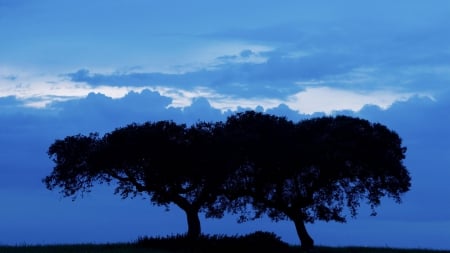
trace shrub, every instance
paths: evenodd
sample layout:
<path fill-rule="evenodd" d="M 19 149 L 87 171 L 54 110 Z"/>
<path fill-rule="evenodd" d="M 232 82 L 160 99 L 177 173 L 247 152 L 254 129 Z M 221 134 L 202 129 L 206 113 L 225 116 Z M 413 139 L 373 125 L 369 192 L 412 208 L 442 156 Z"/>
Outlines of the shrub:
<path fill-rule="evenodd" d="M 184 235 L 177 235 L 165 237 L 141 237 L 136 241 L 136 245 L 140 247 L 178 252 L 189 252 L 208 253 L 212 252 L 223 253 L 227 253 L 231 252 L 235 253 L 260 252 L 287 252 L 289 249 L 289 245 L 281 240 L 281 238 L 273 233 L 269 232 L 258 231 L 250 234 L 230 236 L 224 235 L 202 235 L 197 239 L 192 239 Z"/>

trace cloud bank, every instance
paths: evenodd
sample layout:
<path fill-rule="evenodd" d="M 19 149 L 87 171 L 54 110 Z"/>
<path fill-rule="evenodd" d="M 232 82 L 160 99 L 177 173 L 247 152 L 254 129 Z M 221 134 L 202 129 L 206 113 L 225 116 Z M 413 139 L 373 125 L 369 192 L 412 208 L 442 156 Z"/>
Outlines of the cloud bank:
<path fill-rule="evenodd" d="M 146 89 L 139 93 L 131 92 L 121 98 L 114 99 L 101 94 L 92 93 L 84 98 L 55 102 L 45 108 L 21 107 L 15 111 L 7 110 L 0 113 L 1 172 L 0 177 L 0 195 L 4 202 L 3 213 L 8 216 L 21 210 L 22 216 L 6 221 L 4 229 L 12 229 L 2 240 L 7 243 L 15 243 L 23 240 L 24 230 L 35 238 L 27 243 L 58 242 L 74 243 L 75 234 L 78 242 L 84 242 L 134 239 L 144 234 L 152 233 L 155 224 L 172 229 L 154 231 L 161 235 L 184 231 L 183 215 L 174 208 L 167 213 L 139 199 L 122 201 L 107 187 L 98 187 L 85 199 L 80 199 L 74 202 L 59 199 L 56 193 L 46 191 L 39 180 L 51 171 L 52 164 L 45 154 L 47 148 L 55 139 L 80 133 L 98 132 L 104 133 L 133 122 L 171 120 L 192 124 L 199 120 L 214 121 L 223 120 L 232 112 L 215 109 L 206 98 L 194 99 L 191 104 L 183 108 L 170 107 L 172 99 Z M 431 236 L 416 244 L 421 247 L 448 247 L 445 240 L 438 241 L 445 235 L 450 236 L 444 228 L 450 221 L 450 217 L 446 211 L 450 209 L 450 203 L 446 201 L 446 180 L 450 175 L 446 167 L 449 163 L 446 146 L 450 125 L 445 109 L 449 107 L 450 94 L 434 101 L 424 97 L 414 97 L 408 100 L 396 102 L 389 108 L 383 109 L 376 106 L 365 106 L 358 112 L 346 111 L 334 112 L 338 114 L 349 114 L 385 124 L 399 133 L 408 149 L 406 164 L 412 175 L 412 191 L 406 194 L 402 206 L 388 201 L 382 203 L 378 217 L 370 218 L 364 207 L 359 218 L 344 225 L 318 223 L 309 227 L 319 241 L 330 245 L 355 244 L 358 240 L 349 242 L 332 233 L 344 230 L 346 238 L 357 238 L 363 226 L 371 226 L 371 231 L 364 230 L 364 238 L 369 238 L 378 232 L 385 235 L 369 241 L 361 239 L 361 243 L 379 245 L 386 242 L 387 238 L 403 238 L 404 228 L 408 226 L 408 236 L 420 238 L 424 231 Z M 230 233 L 252 231 L 256 227 L 276 232 L 289 242 L 296 243 L 294 229 L 287 223 L 272 223 L 266 220 L 240 225 L 234 224 L 235 218 L 227 216 L 224 220 L 208 220 L 204 222 L 206 231 L 220 233 L 218 227 L 224 226 Z M 88 232 L 89 223 L 97 229 L 114 230 L 109 221 L 114 220 L 123 220 L 131 211 L 134 218 L 120 223 L 121 230 L 104 237 Z M 285 105 L 281 105 L 268 110 L 269 113 L 286 116 L 291 119 L 298 120 L 319 115 L 301 114 Z M 3 108 L 22 103 L 14 97 L 0 99 L 0 104 Z M 397 227 L 390 226 L 389 232 L 374 223 L 403 224 Z M 39 207 L 22 209 L 25 205 L 33 205 L 33 199 L 40 199 Z M 388 241 L 396 246 L 409 246 L 403 241 Z M 61 232 L 61 223 L 66 227 L 72 227 L 71 231 Z M 48 228 L 46 233 L 39 232 L 44 225 Z M 58 223 L 51 222 L 57 217 Z M 19 221 L 20 217 L 30 217 Z"/>

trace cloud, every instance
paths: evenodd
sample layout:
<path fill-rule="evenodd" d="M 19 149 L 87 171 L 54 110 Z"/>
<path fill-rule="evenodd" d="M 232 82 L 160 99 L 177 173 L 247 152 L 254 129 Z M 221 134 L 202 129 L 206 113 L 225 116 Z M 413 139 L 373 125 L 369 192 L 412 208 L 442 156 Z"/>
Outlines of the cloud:
<path fill-rule="evenodd" d="M 450 78 L 450 74 L 445 65 L 423 67 L 417 65 L 391 69 L 386 66 L 363 60 L 359 55 L 343 50 L 332 51 L 327 47 L 311 50 L 299 48 L 295 45 L 274 47 L 267 47 L 241 43 L 232 44 L 224 42 L 225 49 L 220 45 L 204 54 L 211 56 L 227 52 L 231 53 L 215 57 L 215 64 L 187 72 L 172 73 L 154 72 L 132 72 L 139 69 L 132 68 L 124 72 L 98 73 L 85 69 L 56 76 L 11 72 L 2 73 L 0 96 L 15 96 L 27 106 L 34 107 L 45 107 L 56 101 L 65 101 L 84 97 L 91 93 L 99 93 L 115 99 L 121 98 L 130 92 L 140 92 L 146 89 L 156 92 L 171 99 L 170 107 L 179 108 L 189 106 L 195 98 L 205 97 L 213 107 L 222 111 L 261 106 L 266 110 L 285 104 L 291 109 L 310 114 L 317 112 L 329 113 L 345 109 L 357 111 L 370 103 L 385 109 L 395 102 L 405 100 L 414 95 L 434 96 L 436 92 L 448 89 L 445 85 Z M 423 82 L 427 79 L 432 83 L 424 87 Z M 433 93 L 426 87 L 434 87 Z"/>
<path fill-rule="evenodd" d="M 332 84 L 334 88 L 362 88 L 366 90 L 372 90 L 380 87 L 397 89 L 402 88 L 408 91 L 424 92 L 432 88 L 422 83 L 429 83 L 433 88 L 446 89 L 450 73 L 441 71 L 439 77 L 430 73 L 448 68 L 448 59 L 450 52 L 448 45 L 450 36 L 446 31 L 447 27 L 443 25 L 449 21 L 448 15 L 424 5 L 418 4 L 407 8 L 410 16 L 401 16 L 405 19 L 398 19 L 398 13 L 392 10 L 404 8 L 405 3 L 399 3 L 392 6 L 390 10 L 379 9 L 381 5 L 377 4 L 373 6 L 374 13 L 361 15 L 356 12 L 347 13 L 343 17 L 341 12 L 331 12 L 329 16 L 318 21 L 315 15 L 312 20 L 305 19 L 300 21 L 253 28 L 239 27 L 226 31 L 218 31 L 209 35 L 224 40 L 242 40 L 257 43 L 267 43 L 276 49 L 266 53 L 267 63 L 255 67 L 262 69 L 266 66 L 264 73 L 275 73 L 294 82 L 298 81 L 303 82 L 327 80 L 328 85 Z M 358 77 L 359 83 L 340 82 L 344 77 L 348 77 L 357 73 L 366 75 Z M 419 13 L 429 19 L 420 22 L 412 17 Z M 300 52 L 299 57 L 291 57 L 295 52 Z M 330 6 L 331 10 L 340 8 L 336 6 Z M 383 18 L 375 17 L 378 12 Z M 428 81 L 427 77 L 431 77 L 433 81 Z M 357 7 L 350 8 L 362 8 L 355 2 Z M 361 70 L 371 70 L 365 73 Z"/>
<path fill-rule="evenodd" d="M 415 92 L 408 92 L 406 88 L 391 89 L 377 85 L 382 80 L 377 80 L 378 70 L 367 68 L 358 68 L 342 74 L 319 76 L 315 78 L 302 80 L 301 73 L 297 75 L 295 71 L 295 64 L 305 57 L 298 58 L 271 56 L 267 62 L 261 63 L 226 63 L 213 70 L 205 70 L 180 74 L 148 73 L 118 73 L 106 74 L 92 73 L 88 70 L 84 69 L 61 76 L 27 76 L 17 75 L 11 80 L 4 81 L 5 86 L 0 90 L 0 94 L 6 97 L 12 95 L 25 106 L 36 108 L 43 108 L 47 106 L 55 107 L 60 102 L 68 101 L 85 97 L 92 93 L 101 94 L 112 99 L 124 98 L 128 94 L 139 93 L 146 90 L 158 93 L 171 101 L 165 107 L 182 108 L 191 105 L 193 100 L 201 97 L 207 99 L 214 108 L 223 111 L 229 110 L 234 111 L 240 108 L 254 109 L 260 105 L 266 110 L 277 107 L 283 103 L 292 109 L 303 113 L 312 114 L 319 112 L 329 113 L 345 109 L 357 111 L 370 103 L 385 109 L 395 102 L 405 100 L 416 94 L 432 96 Z M 248 58 L 252 55 L 254 51 L 240 52 Z M 272 69 L 273 73 L 267 73 L 266 69 Z M 283 68 L 288 65 L 293 69 Z M 367 87 L 371 84 L 377 88 Z M 126 100 L 133 104 L 133 100 Z"/>
<path fill-rule="evenodd" d="M 323 112 L 330 114 L 335 111 L 349 110 L 357 112 L 368 105 L 375 105 L 383 109 L 387 109 L 394 103 L 398 101 L 406 101 L 414 94 L 402 93 L 398 93 L 391 91 L 375 91 L 362 93 L 348 90 L 337 89 L 329 87 L 307 87 L 305 90 L 291 96 L 287 100 L 286 104 L 291 108 L 307 114 L 312 114 L 316 112 Z"/>
<path fill-rule="evenodd" d="M 267 61 L 267 58 L 263 56 L 265 55 L 262 53 L 255 52 L 249 49 L 244 49 L 246 50 L 242 50 L 239 54 L 221 56 L 216 58 L 217 59 L 217 63 L 216 65 L 228 64 L 233 63 L 255 63 L 253 64 L 263 63 Z M 268 51 L 268 49 L 265 50 Z"/>
<path fill-rule="evenodd" d="M 282 61 L 292 62 L 291 58 L 286 58 L 276 63 L 271 63 L 271 58 L 267 63 L 255 64 L 231 64 L 219 69 L 205 72 L 180 74 L 131 74 L 110 76 L 97 74 L 91 74 L 85 70 L 81 70 L 71 75 L 73 81 L 81 81 L 100 85 L 108 82 L 117 85 L 148 84 L 152 82 L 163 83 L 150 89 L 173 99 L 172 107 L 184 107 L 190 105 L 193 99 L 200 97 L 207 98 L 212 106 L 223 111 L 230 110 L 235 110 L 239 107 L 255 109 L 259 105 L 266 109 L 274 108 L 283 103 L 287 105 L 292 109 L 309 114 L 320 112 L 330 113 L 334 111 L 347 110 L 357 111 L 370 104 L 386 109 L 396 101 L 403 101 L 417 93 L 392 90 L 381 87 L 377 89 L 364 89 L 367 85 L 379 81 L 373 76 L 377 71 L 370 69 L 355 69 L 348 73 L 324 78 L 319 81 L 294 81 L 301 78 L 292 69 L 290 78 L 287 70 L 281 66 L 295 66 L 295 64 L 282 63 Z M 212 80 L 202 86 L 189 86 L 193 83 L 200 83 L 200 80 L 196 80 L 196 76 L 204 78 L 208 75 Z M 263 74 L 259 69 L 272 69 L 275 74 Z M 182 80 L 186 83 L 184 87 L 178 82 Z M 270 68 L 262 65 L 271 64 Z M 232 68 L 237 68 L 233 72 Z"/>
<path fill-rule="evenodd" d="M 427 52 L 431 55 L 427 59 L 415 60 L 410 57 L 416 57 L 408 51 L 398 52 L 402 47 L 390 47 L 387 42 L 381 42 L 379 51 L 372 50 L 370 45 L 354 46 L 346 44 L 352 39 L 336 38 L 338 45 L 318 47 L 298 46 L 295 41 L 289 46 L 273 47 L 269 50 L 256 52 L 250 49 L 246 49 L 234 54 L 218 56 L 216 65 L 180 73 L 142 72 L 136 73 L 91 73 L 87 68 L 66 75 L 71 81 L 89 84 L 94 87 L 101 86 L 114 86 L 155 87 L 159 89 L 191 91 L 206 90 L 215 96 L 231 97 L 251 100 L 256 99 L 267 99 L 285 101 L 297 94 L 304 93 L 306 88 L 312 85 L 316 88 L 340 90 L 344 92 L 368 93 L 380 95 L 390 101 L 368 101 L 383 107 L 393 102 L 387 97 L 386 90 L 391 90 L 392 95 L 404 99 L 405 94 L 417 94 L 433 96 L 436 90 L 442 91 L 449 88 L 446 84 L 450 79 L 450 73 L 441 61 L 433 61 L 444 49 L 433 52 Z M 413 44 L 408 50 L 415 50 Z M 398 60 L 405 61 L 400 65 Z M 334 109 L 341 110 L 342 106 Z M 328 107 L 327 111 L 333 110 Z M 361 108 L 361 104 L 356 107 Z M 424 86 L 425 81 L 428 85 Z"/>
<path fill-rule="evenodd" d="M 39 217 L 36 222 L 28 221 L 26 226 L 17 218 L 10 219 L 3 227 L 12 229 L 6 240 L 10 242 L 23 241 L 23 234 L 16 231 L 14 227 L 27 228 L 28 235 L 35 240 L 26 243 L 39 243 L 52 237 L 57 242 L 73 242 L 73 231 L 84 231 L 80 224 L 96 224 L 105 229 L 111 229 L 107 221 L 114 220 L 131 211 L 136 220 L 132 219 L 121 225 L 121 232 L 94 239 L 101 241 L 134 239 L 142 234 L 134 234 L 130 236 L 130 231 L 163 235 L 184 231 L 184 218 L 175 208 L 167 213 L 138 199 L 123 202 L 117 196 L 113 196 L 110 188 L 96 187 L 93 193 L 86 198 L 72 202 L 68 200 L 60 200 L 57 194 L 46 191 L 39 180 L 50 172 L 52 164 L 46 155 L 46 149 L 55 139 L 80 133 L 98 132 L 104 133 L 133 122 L 164 120 L 171 120 L 192 124 L 200 120 L 212 121 L 225 120 L 230 111 L 223 112 L 215 108 L 210 98 L 192 98 L 192 103 L 182 108 L 170 107 L 172 99 L 154 91 L 144 90 L 140 92 L 131 92 L 121 98 L 114 99 L 99 93 L 91 93 L 86 97 L 52 103 L 49 107 L 38 109 L 27 107 L 18 107 L 15 111 L 0 112 L 0 197 L 6 201 L 6 214 L 21 212 L 22 217 Z M 362 235 L 362 227 L 371 225 L 371 233 L 383 233 L 385 226 L 372 226 L 375 221 L 387 224 L 397 223 L 406 224 L 414 231 L 423 228 L 424 224 L 441 224 L 450 220 L 448 212 L 450 203 L 445 201 L 448 190 L 446 179 L 450 176 L 446 167 L 449 163 L 447 144 L 449 140 L 450 120 L 446 117 L 450 99 L 450 94 L 442 94 L 433 100 L 427 97 L 416 96 L 404 101 L 399 101 L 385 109 L 375 106 L 366 106 L 359 112 L 339 112 L 361 117 L 384 124 L 399 133 L 408 149 L 405 164 L 410 171 L 413 179 L 412 191 L 405 194 L 404 203 L 400 205 L 387 201 L 382 202 L 378 217 L 368 219 L 363 209 L 358 219 L 345 225 L 329 224 L 314 224 L 311 228 L 312 232 L 324 235 L 317 239 L 339 244 L 342 243 L 326 232 L 345 228 L 347 236 Z M 291 243 L 297 243 L 294 231 L 287 233 L 293 224 L 287 223 L 274 224 L 265 220 L 260 220 L 254 223 L 232 226 L 228 232 L 235 233 L 235 229 L 242 231 L 253 231 L 256 227 L 267 228 L 281 235 Z M 294 110 L 283 103 L 266 111 L 296 120 L 312 117 Z M 171 230 L 148 230 L 148 223 L 160 222 L 171 224 Z M 40 237 L 33 237 L 32 233 L 40 230 L 43 223 L 56 229 L 48 231 Z M 12 106 L 21 102 L 13 97 L 0 99 L 2 106 Z M 27 207 L 30 199 L 40 199 L 40 208 L 34 209 L 32 215 Z M 73 230 L 55 234 L 62 222 Z M 216 221 L 207 220 L 204 225 L 215 231 Z M 391 232 L 400 234 L 404 227 L 394 227 Z M 88 242 L 90 237 L 79 237 L 80 242 Z M 94 210 L 110 210 L 107 212 L 90 212 Z M 433 245 L 423 241 L 423 247 Z M 258 111 L 264 108 L 256 107 Z M 54 223 L 56 217 L 59 222 Z"/>
<path fill-rule="evenodd" d="M 121 98 L 131 91 L 140 92 L 146 88 L 172 98 L 172 107 L 188 106 L 195 97 L 205 97 L 216 109 L 225 110 L 240 107 L 255 107 L 259 104 L 266 109 L 273 108 L 283 103 L 296 110 L 310 113 L 314 111 L 357 110 L 364 106 L 363 100 L 367 98 L 367 103 L 385 108 L 397 100 L 403 100 L 412 95 L 433 96 L 449 88 L 450 74 L 446 60 L 450 52 L 446 42 L 450 37 L 440 31 L 444 28 L 435 22 L 415 23 L 400 23 L 389 29 L 383 29 L 384 25 L 395 22 L 389 18 L 369 31 L 364 24 L 368 21 L 359 16 L 361 23 L 352 23 L 342 20 L 333 26 L 329 23 L 338 17 L 322 22 L 304 23 L 298 21 L 251 28 L 247 27 L 231 30 L 221 30 L 214 33 L 201 33 L 194 39 L 195 43 L 188 46 L 189 53 L 180 54 L 179 66 L 172 65 L 169 71 L 147 70 L 145 66 L 127 67 L 117 67 L 117 71 L 103 72 L 87 68 L 56 76 L 26 76 L 9 72 L 2 73 L 2 86 L 0 96 L 15 96 L 29 106 L 42 107 L 54 101 L 62 101 L 87 96 L 90 92 L 101 93 L 113 98 Z M 332 97 L 326 99 L 318 98 L 319 93 Z M 417 30 L 410 29 L 412 24 L 417 25 Z"/>
<path fill-rule="evenodd" d="M 91 93 L 100 93 L 114 99 L 121 98 L 131 92 L 140 92 L 148 88 L 144 86 L 132 86 L 122 85 L 118 86 L 104 85 L 93 85 L 80 81 L 79 82 L 68 80 L 66 76 L 34 73 L 33 72 L 27 73 L 12 71 L 9 76 L 4 75 L 3 79 L 0 78 L 0 98 L 5 97 L 14 97 L 21 105 L 36 108 L 43 108 L 55 102 L 65 101 L 82 98 L 87 96 Z M 83 71 L 79 71 L 78 76 L 83 75 Z"/>

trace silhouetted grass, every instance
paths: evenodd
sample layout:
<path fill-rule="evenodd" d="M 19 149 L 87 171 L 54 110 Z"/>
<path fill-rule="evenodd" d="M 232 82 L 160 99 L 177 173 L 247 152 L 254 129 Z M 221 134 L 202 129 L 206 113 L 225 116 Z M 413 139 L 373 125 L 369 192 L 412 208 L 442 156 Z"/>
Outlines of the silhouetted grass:
<path fill-rule="evenodd" d="M 164 237 L 142 237 L 133 243 L 111 244 L 92 244 L 70 245 L 22 246 L 0 246 L 0 253 L 287 253 L 302 252 L 299 246 L 291 246 L 284 242 L 279 237 L 272 233 L 258 231 L 247 235 L 236 236 L 216 235 L 203 235 L 196 240 L 192 240 L 183 235 L 179 235 Z M 319 246 L 307 253 L 450 253 L 450 250 L 445 251 L 421 249 L 376 248 L 372 247 L 331 247 Z"/>
<path fill-rule="evenodd" d="M 450 253 L 450 250 L 440 250 L 420 249 L 403 249 L 399 248 L 379 247 L 332 247 L 320 246 L 314 251 L 321 253 Z"/>
<path fill-rule="evenodd" d="M 168 253 L 168 251 L 154 250 L 150 251 L 147 249 L 139 248 L 134 244 L 80 244 L 76 245 L 46 245 L 36 246 L 38 245 L 30 246 L 0 246 L 0 253 Z"/>
<path fill-rule="evenodd" d="M 288 244 L 282 241 L 279 237 L 272 233 L 258 231 L 251 234 L 240 236 L 212 235 L 203 235 L 198 238 L 193 240 L 183 235 L 179 235 L 167 237 L 143 237 L 138 239 L 136 245 L 141 248 L 170 250 L 172 252 L 184 252 L 207 253 L 213 252 L 216 253 L 227 253 L 268 252 L 278 252 L 276 253 L 290 252 L 290 248 Z"/>

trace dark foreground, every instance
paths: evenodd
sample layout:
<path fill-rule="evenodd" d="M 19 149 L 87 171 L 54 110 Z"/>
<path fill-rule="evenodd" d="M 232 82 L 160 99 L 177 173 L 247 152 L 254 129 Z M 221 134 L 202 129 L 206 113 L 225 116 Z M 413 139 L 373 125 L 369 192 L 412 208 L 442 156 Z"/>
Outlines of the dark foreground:
<path fill-rule="evenodd" d="M 175 236 L 160 238 L 140 238 L 135 242 L 131 243 L 111 244 L 90 244 L 76 245 L 14 246 L 0 246 L 0 253 L 145 253 L 247 253 L 286 253 L 303 252 L 299 246 L 291 246 L 284 242 L 273 233 L 260 232 L 256 232 L 251 234 L 242 236 L 203 236 L 199 239 L 193 241 L 183 236 Z M 446 251 L 419 249 L 376 248 L 362 247 L 329 247 L 319 246 L 310 252 L 317 253 L 450 253 L 450 250 Z"/>

